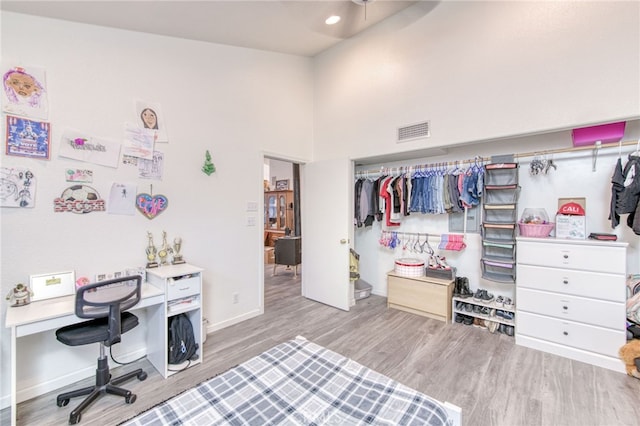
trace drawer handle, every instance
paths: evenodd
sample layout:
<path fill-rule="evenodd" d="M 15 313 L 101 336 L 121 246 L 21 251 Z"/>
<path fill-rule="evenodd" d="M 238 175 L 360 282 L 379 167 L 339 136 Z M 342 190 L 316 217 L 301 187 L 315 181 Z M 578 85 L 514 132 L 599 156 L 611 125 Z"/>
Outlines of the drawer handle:
<path fill-rule="evenodd" d="M 563 282 L 563 284 L 567 285 L 569 283 L 567 279 L 564 279 Z"/>
<path fill-rule="evenodd" d="M 568 254 L 564 254 L 563 257 L 564 259 L 568 259 L 569 257 L 569 255 Z"/>
<path fill-rule="evenodd" d="M 568 336 L 569 333 L 566 331 L 565 332 L 564 330 L 563 335 Z"/>
<path fill-rule="evenodd" d="M 564 305 L 566 306 L 563 306 L 563 308 L 564 310 L 568 310 L 568 306 Z"/>

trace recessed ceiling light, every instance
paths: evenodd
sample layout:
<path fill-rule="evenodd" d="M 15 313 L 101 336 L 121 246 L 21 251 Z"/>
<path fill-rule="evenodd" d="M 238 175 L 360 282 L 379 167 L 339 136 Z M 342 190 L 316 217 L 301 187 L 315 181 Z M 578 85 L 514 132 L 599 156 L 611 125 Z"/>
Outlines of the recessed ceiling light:
<path fill-rule="evenodd" d="M 325 23 L 328 25 L 332 25 L 337 23 L 341 20 L 340 16 L 334 15 L 326 19 Z"/>

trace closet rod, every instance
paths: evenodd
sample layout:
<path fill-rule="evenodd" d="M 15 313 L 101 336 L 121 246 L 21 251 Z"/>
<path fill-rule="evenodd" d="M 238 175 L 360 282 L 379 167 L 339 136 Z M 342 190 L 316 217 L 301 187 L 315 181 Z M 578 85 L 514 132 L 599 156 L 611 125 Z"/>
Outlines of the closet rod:
<path fill-rule="evenodd" d="M 617 148 L 623 146 L 637 145 L 640 141 L 626 141 L 624 142 L 610 143 L 597 146 L 598 145 L 592 145 L 544 150 L 520 153 L 513 154 L 514 159 L 539 156 L 542 155 L 591 150 L 610 148 Z M 385 170 L 395 170 L 396 173 L 406 172 L 421 166 L 419 165 L 412 166 L 388 167 L 382 167 L 376 170 L 366 170 L 356 171 L 355 175 L 372 174 L 377 174 L 381 173 Z M 486 163 L 491 162 L 491 157 L 478 157 L 475 159 L 456 161 L 446 161 L 433 163 L 432 166 L 436 167 L 439 165 L 454 166 L 458 164 L 470 164 L 476 162 L 476 161 Z"/>
<path fill-rule="evenodd" d="M 637 145 L 639 141 L 627 141 L 623 142 L 619 142 L 597 145 L 591 145 L 575 147 L 563 148 L 530 152 L 514 154 L 514 158 L 534 157 L 540 155 L 560 153 L 589 150 L 609 148 L 617 148 L 623 146 Z"/>

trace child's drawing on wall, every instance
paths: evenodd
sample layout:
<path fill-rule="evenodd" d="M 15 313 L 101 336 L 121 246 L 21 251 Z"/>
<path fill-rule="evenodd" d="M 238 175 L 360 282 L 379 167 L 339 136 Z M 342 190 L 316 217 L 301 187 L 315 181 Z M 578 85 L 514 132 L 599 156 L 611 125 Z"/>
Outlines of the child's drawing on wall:
<path fill-rule="evenodd" d="M 12 207 L 33 208 L 35 204 L 35 200 L 36 180 L 34 175 L 29 169 L 17 167 L 0 167 L 0 207 Z"/>
<path fill-rule="evenodd" d="M 50 153 L 50 123 L 7 115 L 6 120 L 6 154 L 11 155 L 43 159 L 49 159 Z"/>
<path fill-rule="evenodd" d="M 3 67 L 3 88 L 2 93 L 3 107 L 3 111 L 8 113 L 37 118 L 46 119 L 48 115 L 48 104 L 44 69 L 33 67 L 22 67 L 15 66 L 11 67 Z"/>
<path fill-rule="evenodd" d="M 138 126 L 145 129 L 152 129 L 154 132 L 154 142 L 159 142 L 164 143 L 168 142 L 165 123 L 162 114 L 160 105 L 141 101 L 136 101 L 136 110 Z"/>

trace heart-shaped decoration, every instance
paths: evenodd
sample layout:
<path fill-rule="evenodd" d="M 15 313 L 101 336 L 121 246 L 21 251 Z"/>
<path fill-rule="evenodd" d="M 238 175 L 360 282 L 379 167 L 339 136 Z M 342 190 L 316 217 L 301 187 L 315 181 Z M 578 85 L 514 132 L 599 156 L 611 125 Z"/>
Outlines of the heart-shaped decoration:
<path fill-rule="evenodd" d="M 136 196 L 136 207 L 143 215 L 149 219 L 152 219 L 164 211 L 165 211 L 168 206 L 168 200 L 166 196 L 162 195 L 152 195 L 144 193 L 141 193 Z"/>

